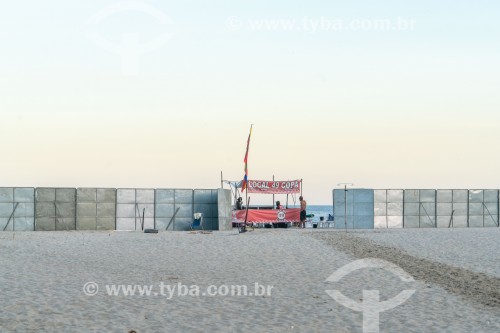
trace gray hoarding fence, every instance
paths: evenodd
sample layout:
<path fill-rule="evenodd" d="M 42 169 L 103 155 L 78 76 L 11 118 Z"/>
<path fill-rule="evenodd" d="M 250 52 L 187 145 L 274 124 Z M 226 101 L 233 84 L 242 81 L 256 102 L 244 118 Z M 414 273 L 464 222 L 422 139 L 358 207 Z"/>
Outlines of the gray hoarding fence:
<path fill-rule="evenodd" d="M 76 188 L 35 188 L 35 230 L 51 231 L 56 230 L 76 230 Z"/>
<path fill-rule="evenodd" d="M 190 226 L 193 220 L 193 213 L 202 213 L 204 220 L 204 228 L 211 230 L 219 230 L 219 190 L 215 189 L 156 189 L 156 194 L 155 205 L 156 209 L 155 216 L 155 224 L 157 229 L 162 230 L 190 230 Z M 223 203 L 230 206 L 230 197 L 228 201 Z"/>
<path fill-rule="evenodd" d="M 35 221 L 34 208 L 34 188 L 18 187 L 5 187 L 0 189 L 0 231 L 33 231 L 35 228 L 34 219 Z"/>
<path fill-rule="evenodd" d="M 189 230 L 192 222 L 194 213 L 202 213 L 204 218 L 204 227 L 208 230 L 231 230 L 231 197 L 230 190 L 220 189 L 139 189 L 132 188 L 126 189 L 104 188 L 27 188 L 5 187 L 0 189 L 0 231 L 33 231 L 76 230 L 140 230 L 144 229 L 175 230 Z"/>
<path fill-rule="evenodd" d="M 116 212 L 116 189 L 112 188 L 77 188 L 76 215 L 76 230 L 115 230 Z"/>
<path fill-rule="evenodd" d="M 167 230 L 171 231 L 176 230 L 187 230 L 184 225 L 191 222 L 186 220 L 192 215 L 193 189 L 156 189 L 155 206 L 156 211 L 155 214 L 155 225 L 158 230 Z"/>
<path fill-rule="evenodd" d="M 135 230 L 141 230 L 142 226 L 145 229 L 154 229 L 155 209 L 155 189 L 148 189 L 122 188 L 116 190 L 116 230 L 128 231 Z"/>
<path fill-rule="evenodd" d="M 374 190 L 374 228 L 403 228 L 404 205 L 403 204 L 404 190 L 396 189 L 390 190 Z"/>
<path fill-rule="evenodd" d="M 431 228 L 500 227 L 500 192 L 496 189 L 375 189 L 374 193 L 374 228 Z M 335 200 L 338 191 L 344 190 L 334 190 L 335 212 L 335 218 L 338 223 L 343 220 L 342 211 L 339 206 L 343 206 L 343 201 L 339 195 L 339 200 Z M 366 214 L 365 209 L 356 212 L 356 201 L 350 206 L 348 198 L 348 211 L 352 217 L 348 216 L 347 220 L 355 219 L 357 214 Z M 353 195 L 357 189 L 352 189 L 353 193 L 350 198 L 354 200 Z"/>
<path fill-rule="evenodd" d="M 226 230 L 232 230 L 232 213 L 231 190 L 227 190 L 220 188 L 222 189 L 217 189 L 217 205 L 218 209 L 217 224 L 217 229 L 222 231 Z"/>
<path fill-rule="evenodd" d="M 346 193 L 345 189 L 337 189 L 333 190 L 334 202 L 335 229 L 374 229 L 374 190 L 370 189 L 355 189 L 349 188 Z M 347 212 L 347 218 L 345 215 Z"/>
<path fill-rule="evenodd" d="M 403 223 L 403 227 L 408 228 L 436 227 L 436 190 L 427 190 L 429 189 L 421 190 L 411 189 L 409 190 L 404 190 L 403 203 L 403 210 L 404 214 Z"/>

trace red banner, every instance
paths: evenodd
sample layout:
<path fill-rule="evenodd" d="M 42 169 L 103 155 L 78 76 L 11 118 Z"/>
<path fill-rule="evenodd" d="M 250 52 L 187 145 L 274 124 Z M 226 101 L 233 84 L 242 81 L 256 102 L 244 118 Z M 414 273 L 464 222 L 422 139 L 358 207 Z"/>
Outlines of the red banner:
<path fill-rule="evenodd" d="M 260 193 L 277 194 L 281 194 L 300 193 L 301 184 L 301 180 L 281 181 L 271 181 L 253 180 L 249 180 L 247 185 L 249 193 Z"/>
<path fill-rule="evenodd" d="M 289 222 L 300 222 L 300 208 L 295 208 L 293 209 L 285 209 L 277 210 L 265 209 L 261 210 L 253 209 L 249 209 L 248 212 L 247 222 L 260 223 L 266 223 Z M 232 222 L 241 223 L 245 221 L 246 210 L 234 210 L 232 217 Z"/>

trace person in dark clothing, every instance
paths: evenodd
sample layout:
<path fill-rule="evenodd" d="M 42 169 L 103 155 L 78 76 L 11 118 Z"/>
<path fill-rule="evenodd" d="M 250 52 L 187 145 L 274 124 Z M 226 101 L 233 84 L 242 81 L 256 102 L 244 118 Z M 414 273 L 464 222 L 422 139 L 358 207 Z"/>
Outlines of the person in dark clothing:
<path fill-rule="evenodd" d="M 243 198 L 239 197 L 236 202 L 236 209 L 238 210 L 242 210 L 243 208 L 242 199 Z"/>

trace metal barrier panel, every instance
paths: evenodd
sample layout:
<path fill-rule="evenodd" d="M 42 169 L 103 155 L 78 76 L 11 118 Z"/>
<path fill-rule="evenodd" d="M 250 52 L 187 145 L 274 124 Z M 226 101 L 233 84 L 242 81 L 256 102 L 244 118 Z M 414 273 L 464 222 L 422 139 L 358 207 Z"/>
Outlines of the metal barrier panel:
<path fill-rule="evenodd" d="M 346 194 L 343 190 L 334 190 L 334 194 L 335 220 L 335 228 L 341 229 L 346 227 L 349 229 L 374 229 L 374 190 L 370 189 L 349 189 Z M 345 206 L 344 205 L 345 201 L 343 196 L 347 195 L 347 201 Z M 345 208 L 347 209 L 347 220 L 345 217 Z"/>
<path fill-rule="evenodd" d="M 437 190 L 436 196 L 437 200 L 437 205 L 436 203 L 437 211 L 437 219 L 436 223 L 438 228 L 446 228 L 451 227 L 451 219 L 453 211 L 453 199 L 452 190 L 445 189 L 441 190 Z"/>
<path fill-rule="evenodd" d="M 155 189 L 155 225 L 158 230 L 173 230 L 174 226 L 174 222 L 173 220 L 175 209 L 174 211 L 175 203 L 175 189 Z"/>
<path fill-rule="evenodd" d="M 420 222 L 420 191 L 415 189 L 411 190 L 404 190 L 404 219 L 403 223 L 405 228 L 419 228 Z"/>
<path fill-rule="evenodd" d="M 420 218 L 419 225 L 420 228 L 432 228 L 436 227 L 436 190 L 426 189 L 421 189 L 419 195 L 420 199 L 419 206 L 420 211 L 419 214 Z"/>
<path fill-rule="evenodd" d="M 116 189 L 97 188 L 97 230 L 115 230 L 116 226 Z"/>
<path fill-rule="evenodd" d="M 190 230 L 190 226 L 193 221 L 193 213 L 194 215 L 193 206 L 193 201 L 194 197 L 193 190 L 189 189 L 175 189 L 175 209 L 179 208 L 178 212 L 175 218 L 175 226 L 174 230 Z"/>
<path fill-rule="evenodd" d="M 499 227 L 499 190 L 484 190 L 484 227 Z"/>
<path fill-rule="evenodd" d="M 77 188 L 77 201 L 76 206 L 77 211 L 76 230 L 115 230 L 116 210 L 116 189 L 94 188 Z"/>
<path fill-rule="evenodd" d="M 404 213 L 404 228 L 413 228 L 436 227 L 436 190 L 428 189 L 423 189 L 419 190 L 415 189 L 411 189 L 407 190 L 404 190 L 404 205 L 403 209 Z"/>
<path fill-rule="evenodd" d="M 155 220 L 154 222 L 155 214 L 155 189 L 136 189 L 136 203 L 137 207 L 136 210 L 139 221 L 144 215 L 144 229 L 148 228 L 151 229 L 155 228 Z"/>
<path fill-rule="evenodd" d="M 191 189 L 156 189 L 156 216 L 155 214 L 156 228 L 159 230 L 190 230 L 190 226 L 193 221 L 194 191 Z M 212 198 L 212 194 L 204 190 L 200 190 L 199 197 L 202 206 L 197 208 L 206 209 L 204 202 L 209 202 Z M 211 218 L 209 217 L 209 223 L 213 224 Z M 213 216 L 213 212 L 209 211 L 208 214 Z"/>
<path fill-rule="evenodd" d="M 354 189 L 350 189 L 346 191 L 342 189 L 336 189 L 333 191 L 334 201 L 334 212 L 335 228 L 337 229 L 352 228 L 353 224 L 353 195 Z M 344 217 L 347 213 L 347 219 Z"/>
<path fill-rule="evenodd" d="M 468 209 L 469 213 L 469 221 L 468 226 L 476 228 L 484 226 L 484 209 L 483 211 L 484 203 L 484 190 L 469 190 L 469 205 Z"/>
<path fill-rule="evenodd" d="M 7 230 L 12 231 L 14 227 L 13 226 L 12 216 L 14 212 L 14 188 L 0 188 L 0 230 Z"/>
<path fill-rule="evenodd" d="M 207 189 L 194 189 L 194 209 L 193 213 L 203 213 L 204 228 L 208 230 L 216 230 L 217 228 L 218 205 L 217 196 L 217 190 Z"/>
<path fill-rule="evenodd" d="M 404 191 L 396 189 L 397 190 L 387 190 L 387 222 L 388 228 L 403 228 L 403 205 Z"/>
<path fill-rule="evenodd" d="M 374 191 L 371 189 L 356 189 L 354 192 L 354 214 L 353 229 L 374 229 Z"/>
<path fill-rule="evenodd" d="M 374 190 L 374 228 L 403 228 L 403 190 L 398 190 L 390 189 L 388 190 Z"/>
<path fill-rule="evenodd" d="M 374 190 L 374 228 L 377 229 L 384 228 L 388 228 L 387 199 L 387 190 Z"/>
<path fill-rule="evenodd" d="M 468 199 L 469 197 L 468 190 L 462 189 L 453 189 L 452 192 L 452 200 L 453 200 L 452 204 L 453 214 L 452 223 L 452 227 L 468 227 Z"/>
<path fill-rule="evenodd" d="M 137 230 L 137 216 L 135 204 L 136 203 L 135 194 L 135 189 L 117 189 L 117 196 L 116 219 L 116 230 Z"/>
<path fill-rule="evenodd" d="M 0 188 L 0 231 L 34 231 L 34 217 L 35 213 L 34 204 L 34 188 Z"/>
<path fill-rule="evenodd" d="M 144 229 L 149 228 L 155 228 L 155 189 L 116 189 L 116 230 L 141 230 L 141 223 L 144 223 Z"/>
<path fill-rule="evenodd" d="M 217 230 L 232 230 L 232 213 L 231 194 L 231 190 L 222 189 L 218 189 L 217 192 L 218 207 Z"/>
<path fill-rule="evenodd" d="M 51 231 L 56 230 L 76 230 L 76 188 L 35 188 L 35 230 Z"/>
<path fill-rule="evenodd" d="M 173 230 L 174 225 L 173 223 L 175 200 L 175 196 L 174 189 L 155 189 L 155 225 L 158 230 Z"/>

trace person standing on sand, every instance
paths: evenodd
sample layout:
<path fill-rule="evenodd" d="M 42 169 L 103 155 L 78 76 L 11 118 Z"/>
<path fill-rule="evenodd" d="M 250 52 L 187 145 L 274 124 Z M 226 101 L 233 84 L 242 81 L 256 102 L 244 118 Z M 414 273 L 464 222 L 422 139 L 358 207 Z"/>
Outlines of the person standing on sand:
<path fill-rule="evenodd" d="M 305 228 L 306 214 L 306 210 L 307 204 L 305 200 L 304 200 L 302 196 L 299 197 L 300 205 L 300 220 L 299 227 L 304 228 Z"/>

